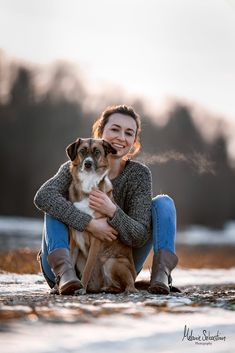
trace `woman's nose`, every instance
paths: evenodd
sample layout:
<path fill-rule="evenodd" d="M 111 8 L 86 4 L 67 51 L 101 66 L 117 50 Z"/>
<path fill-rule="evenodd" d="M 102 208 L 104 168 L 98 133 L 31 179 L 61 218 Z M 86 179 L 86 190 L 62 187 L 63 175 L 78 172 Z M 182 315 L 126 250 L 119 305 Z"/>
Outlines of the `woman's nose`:
<path fill-rule="evenodd" d="M 120 131 L 118 135 L 118 139 L 124 141 L 125 139 L 125 133 L 122 131 Z"/>

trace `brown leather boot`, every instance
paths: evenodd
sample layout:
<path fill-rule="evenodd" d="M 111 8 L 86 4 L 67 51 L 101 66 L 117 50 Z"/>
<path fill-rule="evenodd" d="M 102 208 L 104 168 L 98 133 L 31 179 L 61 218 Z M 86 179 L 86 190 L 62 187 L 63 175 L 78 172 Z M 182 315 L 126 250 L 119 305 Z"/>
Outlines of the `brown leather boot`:
<path fill-rule="evenodd" d="M 167 250 L 163 249 L 154 254 L 153 261 L 151 278 L 150 282 L 150 286 L 147 290 L 151 293 L 158 294 L 169 294 L 170 292 L 170 288 L 172 280 L 171 277 L 171 272 L 176 266 L 178 262 L 178 257 L 173 253 Z"/>
<path fill-rule="evenodd" d="M 54 272 L 56 276 L 56 282 L 58 286 L 59 293 L 63 295 L 72 295 L 76 291 L 82 288 L 82 285 L 79 279 L 77 278 L 74 267 L 72 264 L 71 256 L 69 250 L 64 248 L 59 248 L 50 253 L 47 258 L 49 264 Z"/>

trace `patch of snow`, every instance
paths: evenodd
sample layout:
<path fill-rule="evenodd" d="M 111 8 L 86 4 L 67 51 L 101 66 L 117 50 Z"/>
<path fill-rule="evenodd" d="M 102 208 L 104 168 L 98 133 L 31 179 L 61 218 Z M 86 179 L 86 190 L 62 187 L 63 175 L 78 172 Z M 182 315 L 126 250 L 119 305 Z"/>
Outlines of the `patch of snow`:
<path fill-rule="evenodd" d="M 193 225 L 189 227 L 183 231 L 179 231 L 177 234 L 176 244 L 180 244 L 194 245 L 203 244 L 212 244 L 210 245 L 223 244 L 227 245 L 231 244 L 235 245 L 235 222 L 229 222 L 225 224 L 224 229 L 220 230 L 210 229 L 206 227 L 197 225 Z"/>

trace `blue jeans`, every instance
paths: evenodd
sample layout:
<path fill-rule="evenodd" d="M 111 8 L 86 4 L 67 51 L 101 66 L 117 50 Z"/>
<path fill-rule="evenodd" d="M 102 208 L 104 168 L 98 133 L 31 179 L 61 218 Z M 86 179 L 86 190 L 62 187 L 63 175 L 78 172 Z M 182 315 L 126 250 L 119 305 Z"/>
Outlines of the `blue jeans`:
<path fill-rule="evenodd" d="M 145 245 L 140 248 L 133 248 L 133 256 L 136 272 L 139 273 L 143 267 L 145 261 L 153 247 L 154 252 L 157 252 L 162 249 L 166 249 L 173 253 L 175 252 L 176 222 L 176 211 L 174 202 L 168 195 L 157 195 L 152 201 L 152 235 Z M 47 214 L 45 214 L 44 225 L 44 234 L 42 242 L 41 261 L 42 270 L 50 286 L 52 286 L 55 282 L 55 277 L 47 261 L 48 254 L 54 250 L 60 248 L 65 248 L 69 249 L 69 244 L 68 229 L 66 225 L 58 220 Z"/>

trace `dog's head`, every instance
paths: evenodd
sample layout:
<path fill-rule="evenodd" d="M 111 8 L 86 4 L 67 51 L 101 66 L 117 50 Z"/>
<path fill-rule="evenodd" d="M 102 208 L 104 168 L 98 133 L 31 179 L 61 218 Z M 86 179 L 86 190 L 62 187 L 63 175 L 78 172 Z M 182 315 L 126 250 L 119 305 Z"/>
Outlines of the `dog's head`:
<path fill-rule="evenodd" d="M 106 141 L 101 139 L 97 139 L 87 138 L 86 139 L 78 138 L 76 141 L 69 145 L 66 149 L 67 154 L 71 161 L 73 165 L 78 167 L 80 171 L 87 171 L 87 172 L 100 170 L 102 173 L 106 169 L 108 169 L 108 162 L 107 155 L 111 153 L 111 154 L 115 154 L 118 152 Z"/>

